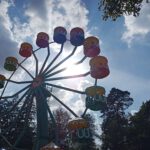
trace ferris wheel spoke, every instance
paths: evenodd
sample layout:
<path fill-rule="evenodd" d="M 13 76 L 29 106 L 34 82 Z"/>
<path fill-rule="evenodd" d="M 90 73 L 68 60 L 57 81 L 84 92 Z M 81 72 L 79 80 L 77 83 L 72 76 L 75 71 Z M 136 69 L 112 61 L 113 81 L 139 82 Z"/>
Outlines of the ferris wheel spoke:
<path fill-rule="evenodd" d="M 28 108 L 25 119 L 23 130 L 20 134 L 15 142 L 15 143 L 16 144 L 12 145 L 16 147 L 24 135 L 25 133 L 25 131 L 27 127 L 28 123 L 28 119 L 29 119 L 32 107 L 33 99 L 34 96 L 32 94 L 31 100 L 29 97 L 29 99 L 28 103 L 29 101 Z"/>
<path fill-rule="evenodd" d="M 48 83 L 46 83 L 46 85 L 58 88 L 69 91 L 81 94 L 85 94 L 85 92 L 84 91 L 80 91 L 69 88 L 57 85 Z"/>
<path fill-rule="evenodd" d="M 35 76 L 39 75 L 38 74 L 38 60 L 36 54 L 35 56 L 35 51 L 33 51 L 33 55 L 35 59 L 36 65 L 36 67 Z M 40 49 L 39 47 L 38 51 Z"/>
<path fill-rule="evenodd" d="M 6 137 L 1 134 L 0 135 L 3 139 L 8 145 L 11 149 L 16 150 L 27 150 L 25 149 L 15 148 L 7 139 Z"/>
<path fill-rule="evenodd" d="M 22 112 L 24 109 L 26 105 L 30 100 L 29 98 L 30 96 L 29 94 L 26 98 L 24 103 L 21 107 L 21 108 L 17 114 L 16 118 L 15 118 L 9 127 L 3 131 L 3 133 L 7 132 L 12 128 L 14 127 L 16 123 L 19 118 L 19 117 L 22 113 Z"/>
<path fill-rule="evenodd" d="M 94 86 L 97 86 L 97 79 L 95 79 L 95 83 Z"/>
<path fill-rule="evenodd" d="M 7 139 L 4 135 L 0 134 L 0 135 L 3 139 L 8 145 L 10 147 L 12 147 L 12 145 Z"/>
<path fill-rule="evenodd" d="M 65 67 L 57 71 L 50 74 L 48 74 L 44 77 L 46 78 L 50 77 L 54 75 L 62 72 L 68 69 L 68 67 Z M 74 65 L 78 65 L 82 63 L 87 57 L 85 55 L 81 60 L 75 63 Z"/>
<path fill-rule="evenodd" d="M 43 74 L 47 73 L 46 72 L 57 59 L 59 57 L 63 50 L 64 44 L 62 44 L 59 52 L 54 58 L 51 62 L 42 73 Z"/>
<path fill-rule="evenodd" d="M 69 76 L 59 77 L 47 79 L 45 79 L 45 81 L 49 81 L 58 80 L 62 80 L 66 79 L 77 78 L 84 77 L 90 74 L 90 72 L 85 72 L 87 73 L 82 74 Z"/>
<path fill-rule="evenodd" d="M 87 57 L 85 55 L 81 60 L 75 63 L 75 65 L 81 64 Z"/>
<path fill-rule="evenodd" d="M 76 117 L 78 117 L 78 115 L 66 105 L 58 98 L 50 92 L 51 96 L 63 106 L 69 111 Z"/>
<path fill-rule="evenodd" d="M 84 117 L 88 109 L 89 108 L 86 108 L 81 116 Z"/>
<path fill-rule="evenodd" d="M 6 115 L 7 115 L 12 112 L 23 99 L 25 96 L 26 95 L 31 93 L 30 89 L 29 91 L 28 89 L 18 100 L 9 111 L 5 113 L 0 115 L 0 117 L 2 117 Z"/>
<path fill-rule="evenodd" d="M 8 79 L 7 80 L 7 81 L 18 84 L 23 84 L 32 83 L 34 81 L 16 81 Z"/>
<path fill-rule="evenodd" d="M 6 137 L 1 134 L 0 135 L 3 139 L 8 145 L 11 149 L 16 150 L 28 150 L 26 149 L 22 149 L 14 147 L 7 139 Z"/>
<path fill-rule="evenodd" d="M 55 69 L 62 64 L 72 56 L 73 56 L 77 48 L 77 46 L 75 46 L 72 52 L 65 58 L 52 68 L 44 74 L 47 75 Z"/>
<path fill-rule="evenodd" d="M 63 68 L 53 73 L 46 75 L 45 78 L 48 78 L 54 75 L 62 72 L 66 70 L 68 68 L 66 67 L 64 68 Z"/>
<path fill-rule="evenodd" d="M 56 125 L 56 122 L 50 108 L 49 107 L 47 103 L 48 114 L 49 112 L 50 118 L 51 118 L 54 125 Z"/>
<path fill-rule="evenodd" d="M 0 99 L 0 101 L 4 93 L 9 82 L 8 81 L 10 78 L 11 80 L 11 78 L 15 72 L 15 70 L 11 75 L 9 78 L 8 80 L 7 78 L 6 83 L 1 94 Z"/>
<path fill-rule="evenodd" d="M 36 70 L 38 73 L 38 60 L 35 54 L 35 53 L 41 49 L 42 48 L 37 48 L 37 49 L 33 51 L 33 55 L 36 61 Z M 18 65 L 17 70 L 19 67 L 23 67 L 24 70 L 26 70 L 22 65 L 28 58 L 29 57 L 25 58 L 21 63 L 18 63 Z M 15 69 L 14 73 L 16 71 Z M 34 77 L 31 75 L 30 75 L 30 76 Z M 28 72 L 28 71 L 27 70 L 27 72 Z M 29 74 L 30 74 L 30 73 L 29 72 Z M 37 73 L 36 74 L 37 76 Z"/>
<path fill-rule="evenodd" d="M 29 57 L 25 58 L 18 64 L 20 65 L 24 63 L 28 58 Z M 35 50 L 32 52 L 34 53 L 41 49 L 42 48 L 39 48 Z M 18 68 L 17 67 L 17 69 L 18 69 Z"/>
<path fill-rule="evenodd" d="M 0 101 L 2 99 L 12 98 L 15 97 L 15 96 L 20 94 L 21 93 L 25 90 L 29 88 L 31 86 L 29 85 L 25 87 L 11 96 L 8 96 L 0 97 Z"/>
<path fill-rule="evenodd" d="M 48 112 L 52 121 L 54 130 L 55 130 L 55 140 L 57 141 L 55 141 L 57 144 L 59 139 L 58 138 L 58 131 L 57 133 L 58 128 L 57 124 L 53 115 L 49 106 L 48 107 L 48 102 L 47 105 Z"/>
<path fill-rule="evenodd" d="M 19 65 L 15 71 L 13 71 L 13 72 L 10 76 L 6 82 L 6 83 L 1 94 L 0 99 L 1 101 L 1 98 L 3 95 L 9 82 L 7 81 L 10 80 L 16 71 L 19 67 Z M 26 58 L 20 63 L 18 64 L 22 64 L 27 58 Z"/>
<path fill-rule="evenodd" d="M 1 101 L 1 98 L 3 95 L 9 82 L 8 82 L 12 77 L 15 73 L 18 68 L 28 59 L 26 58 L 19 63 L 18 64 L 17 69 L 14 71 L 12 73 L 8 79 L 7 80 L 5 85 L 1 94 L 0 99 Z M 39 48 L 34 51 L 35 52 L 37 51 L 42 48 Z"/>
<path fill-rule="evenodd" d="M 43 64 L 39 74 L 41 74 L 45 66 L 48 59 L 50 55 L 50 48 L 48 44 L 47 51 L 48 51 L 47 56 Z"/>
<path fill-rule="evenodd" d="M 20 64 L 17 64 L 25 71 L 26 71 L 27 75 L 28 74 L 33 80 L 34 78 L 30 72 L 24 67 Z"/>

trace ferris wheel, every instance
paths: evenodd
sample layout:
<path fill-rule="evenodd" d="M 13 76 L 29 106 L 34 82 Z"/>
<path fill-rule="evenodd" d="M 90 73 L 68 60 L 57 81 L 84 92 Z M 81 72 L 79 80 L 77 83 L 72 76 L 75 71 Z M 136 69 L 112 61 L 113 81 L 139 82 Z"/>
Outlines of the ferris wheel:
<path fill-rule="evenodd" d="M 28 108 L 25 117 L 27 122 L 29 118 L 33 104 L 34 99 L 36 103 L 37 124 L 36 141 L 34 150 L 44 150 L 48 149 L 50 150 L 54 149 L 59 150 L 60 148 L 54 144 L 50 144 L 48 130 L 48 118 L 50 117 L 53 121 L 55 127 L 55 119 L 48 104 L 49 99 L 53 97 L 53 101 L 57 101 L 61 105 L 67 109 L 74 117 L 74 119 L 70 120 L 68 124 L 69 137 L 72 141 L 77 140 L 81 142 L 83 138 L 90 138 L 91 134 L 89 131 L 89 127 L 88 123 L 84 118 L 85 115 L 88 109 L 95 111 L 100 111 L 104 109 L 106 105 L 105 88 L 97 85 L 97 80 L 102 79 L 108 76 L 110 72 L 109 73 L 108 61 L 106 57 L 99 55 L 100 53 L 99 38 L 92 36 L 85 38 L 83 29 L 78 27 L 74 28 L 70 31 L 70 39 L 67 39 L 67 30 L 63 27 L 59 26 L 54 29 L 53 40 L 52 42 L 49 42 L 49 35 L 44 32 L 37 33 L 36 44 L 39 47 L 35 50 L 33 50 L 32 44 L 25 42 L 20 45 L 19 53 L 24 59 L 19 63 L 18 59 L 12 56 L 5 58 L 4 68 L 8 71 L 13 72 L 8 79 L 4 75 L 0 74 L 0 87 L 1 91 L 0 100 L 4 100 L 8 98 L 13 99 L 17 97 L 16 103 L 6 112 L 0 114 L 0 118 L 1 116 L 8 115 L 13 112 L 18 105 L 22 103 L 20 111 L 14 120 L 15 122 L 19 115 L 24 110 L 25 106 Z M 59 76 L 59 74 L 67 70 L 67 67 L 63 67 L 60 69 L 57 68 L 61 66 L 67 61 L 73 57 L 76 50 L 79 46 L 83 46 L 84 55 L 82 59 L 76 62 L 74 65 L 79 66 L 88 58 L 90 58 L 89 66 L 90 66 L 89 71 L 82 74 L 62 76 Z M 85 108 L 81 116 L 79 116 L 69 107 L 60 99 L 57 96 L 53 91 L 52 88 L 55 88 L 74 93 L 85 95 Z M 82 91 L 68 87 L 58 85 L 51 81 L 61 81 L 69 79 L 82 78 L 89 75 L 96 80 L 94 84 L 93 82 L 93 86 L 87 87 Z M 16 71 L 20 68 L 25 71 L 25 73 L 31 78 L 28 80 L 21 80 L 23 81 L 12 80 L 12 77 L 16 75 Z M 30 71 L 22 65 L 31 57 L 33 57 L 35 62 L 35 67 L 34 72 Z M 62 60 L 58 60 L 64 51 L 64 45 L 68 42 L 74 47 L 72 51 L 66 56 Z M 10 83 L 15 85 L 13 86 L 19 85 L 20 89 L 9 96 L 5 95 L 5 91 Z M 53 43 L 60 45 L 60 49 L 56 56 L 49 62 L 48 60 L 51 55 L 51 46 Z M 47 53 L 41 66 L 40 65 L 39 59 L 41 59 L 37 57 L 37 52 L 43 49 L 47 49 Z M 14 144 L 10 144 L 10 146 L 17 150 L 17 144 L 22 136 L 23 132 L 18 134 L 18 138 Z M 4 131 L 0 135 L 3 136 Z"/>

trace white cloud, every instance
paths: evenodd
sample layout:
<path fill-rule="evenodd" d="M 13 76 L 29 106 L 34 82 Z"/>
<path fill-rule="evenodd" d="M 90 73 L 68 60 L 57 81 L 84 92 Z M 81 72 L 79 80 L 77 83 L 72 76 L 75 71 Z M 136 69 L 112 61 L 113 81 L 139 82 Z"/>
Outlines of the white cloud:
<path fill-rule="evenodd" d="M 122 39 L 128 43 L 130 47 L 130 43 L 131 44 L 133 40 L 141 38 L 143 38 L 148 34 L 150 33 L 150 11 L 149 7 L 150 9 L 150 4 L 148 3 L 143 2 L 143 5 L 141 9 L 140 14 L 138 17 L 129 16 L 125 16 L 125 24 L 126 30 L 123 34 Z"/>
<path fill-rule="evenodd" d="M 6 28 L 9 32 L 10 30 L 12 27 L 12 26 L 8 13 L 8 9 L 12 4 L 5 1 L 1 1 L 0 6 L 0 11 L 1 9 L 0 14 L 0 21 L 3 26 L 4 28 L 5 26 L 5 30 Z"/>
<path fill-rule="evenodd" d="M 78 99 L 79 100 L 75 100 L 73 106 L 72 107 L 79 116 L 81 116 L 83 113 L 85 109 L 85 101 L 84 100 Z"/>
<path fill-rule="evenodd" d="M 1 45 L 0 49 L 5 50 L 0 52 L 1 58 L 2 56 L 1 62 L 3 65 L 4 60 L 8 55 L 12 55 L 17 57 L 18 58 L 19 45 L 23 42 L 31 42 L 35 45 L 35 40 L 37 33 L 43 31 L 43 32 L 47 32 L 50 36 L 50 37 L 52 41 L 53 33 L 53 29 L 57 26 L 63 26 L 67 28 L 69 30 L 74 27 L 77 26 L 82 27 L 85 29 L 85 33 L 86 31 L 88 22 L 88 18 L 87 17 L 88 11 L 82 3 L 78 0 L 68 1 L 67 6 L 65 1 L 63 0 L 58 1 L 52 0 L 45 0 L 41 1 L 39 0 L 37 1 L 33 0 L 27 2 L 23 4 L 23 8 L 25 9 L 21 15 L 22 16 L 17 16 L 17 13 L 14 18 L 11 17 L 9 13 L 9 8 L 13 6 L 13 9 L 19 9 L 17 5 L 15 6 L 16 2 L 1 1 L 0 4 L 0 31 L 1 35 L 0 40 Z M 27 18 L 26 19 L 27 22 L 22 22 L 19 17 L 23 18 Z"/>
<path fill-rule="evenodd" d="M 0 31 L 4 41 L 6 35 L 7 39 L 5 42 L 0 42 L 3 43 L 11 41 L 10 42 L 14 45 L 8 44 L 4 44 L 8 46 L 3 47 L 1 46 L 2 49 L 10 49 L 9 46 L 11 46 L 11 49 L 18 49 L 17 46 L 21 43 L 25 41 L 25 42 L 29 42 L 29 41 L 35 44 L 35 42 L 36 36 L 38 32 L 47 32 L 50 36 L 50 40 L 52 40 L 53 34 L 53 29 L 58 26 L 64 26 L 68 31 L 69 32 L 71 28 L 78 26 L 84 28 L 85 32 L 87 32 L 88 17 L 87 19 L 87 17 L 88 11 L 82 3 L 78 0 L 68 1 L 67 6 L 65 1 L 63 0 L 58 1 L 52 0 L 45 0 L 41 1 L 39 0 L 37 1 L 33 0 L 26 3 L 25 2 L 23 8 L 25 9 L 21 15 L 23 16 L 17 16 L 16 14 L 14 18 L 11 17 L 8 11 L 10 7 L 13 7 L 13 9 L 19 9 L 17 5 L 15 7 L 15 3 L 11 3 L 7 1 L 2 1 L 0 4 L 0 25 L 1 29 Z M 27 22 L 22 22 L 19 17 L 23 18 L 27 18 L 26 19 Z"/>
<path fill-rule="evenodd" d="M 0 6 L 0 11 L 1 9 L 0 14 L 0 57 L 1 55 L 0 64 L 1 64 L 0 67 L 2 70 L 4 62 L 6 57 L 11 56 L 17 56 L 17 44 L 15 40 L 13 39 L 13 35 L 11 31 L 12 25 L 12 23 L 9 17 L 8 10 L 9 7 L 13 5 L 12 3 L 8 3 L 7 1 L 1 1 Z"/>
<path fill-rule="evenodd" d="M 15 14 L 15 18 L 11 18 L 8 10 L 12 5 L 14 9 L 19 9 L 15 3 L 9 3 L 6 1 L 2 1 L 0 4 L 0 27 L 2 26 L 0 32 L 3 32 L 2 36 L 6 37 L 5 44 L 7 46 L 3 47 L 1 46 L 2 49 L 11 49 L 16 51 L 15 56 L 18 57 L 16 54 L 18 54 L 18 45 L 23 42 L 32 42 L 35 48 L 35 39 L 38 32 L 47 32 L 50 37 L 51 42 L 53 35 L 53 29 L 58 26 L 64 26 L 67 30 L 69 35 L 70 30 L 75 27 L 80 27 L 84 29 L 86 35 L 89 34 L 87 29 L 88 21 L 88 11 L 84 5 L 80 0 L 74 0 L 66 2 L 65 0 L 58 0 L 60 1 L 52 0 L 33 0 L 29 2 L 23 6 L 24 10 L 20 17 Z M 75 112 L 79 113 L 80 111 L 84 111 L 85 107 L 84 102 L 80 96 L 71 92 L 67 92 L 63 90 L 58 90 L 54 92 L 65 104 L 70 105 Z M 25 72 L 22 70 L 20 68 L 12 79 L 17 80 L 24 80 L 25 76 Z M 72 79 L 73 83 L 70 87 L 76 90 L 82 86 L 79 82 L 81 82 L 83 78 L 81 79 Z M 27 67 L 27 63 L 23 63 L 24 67 L 31 72 L 34 64 L 32 59 Z M 27 22 L 21 20 L 20 18 L 27 18 Z M 10 54 L 9 50 L 6 54 L 6 56 Z M 66 83 L 69 85 L 71 80 Z M 8 44 L 9 40 L 12 44 Z M 40 59 L 39 61 L 40 65 L 41 63 Z M 54 103 L 54 108 L 56 105 Z M 80 50 L 76 51 L 79 52 Z"/>
<path fill-rule="evenodd" d="M 87 29 L 88 19 L 87 17 L 88 11 L 80 1 L 81 0 L 76 0 L 68 1 L 66 5 L 66 1 L 62 0 L 55 2 L 57 1 L 51 0 L 46 0 L 44 1 L 40 1 L 40 2 L 36 7 L 33 5 L 32 4 L 34 3 L 29 4 L 25 12 L 25 15 L 29 17 L 29 22 L 30 32 L 31 30 L 32 34 L 36 34 L 41 31 L 46 32 L 50 35 L 53 35 L 53 29 L 58 26 L 63 26 L 69 30 L 72 28 L 77 26 L 85 29 L 85 32 Z M 41 10 L 41 5 L 43 6 Z M 41 15 L 38 14 L 41 13 Z"/>

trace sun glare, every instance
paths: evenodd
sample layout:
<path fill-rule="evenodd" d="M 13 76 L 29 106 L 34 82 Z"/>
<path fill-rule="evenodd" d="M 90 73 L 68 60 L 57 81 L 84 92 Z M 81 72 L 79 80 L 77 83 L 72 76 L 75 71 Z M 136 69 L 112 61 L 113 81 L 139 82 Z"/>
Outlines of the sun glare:
<path fill-rule="evenodd" d="M 76 75 L 83 74 L 89 71 L 86 69 L 86 65 L 83 63 L 76 65 L 75 66 L 75 62 L 79 61 L 75 58 L 72 60 L 70 61 L 72 62 L 68 62 L 64 64 L 66 68 L 67 69 L 63 72 L 62 73 L 63 76 L 72 75 Z"/>

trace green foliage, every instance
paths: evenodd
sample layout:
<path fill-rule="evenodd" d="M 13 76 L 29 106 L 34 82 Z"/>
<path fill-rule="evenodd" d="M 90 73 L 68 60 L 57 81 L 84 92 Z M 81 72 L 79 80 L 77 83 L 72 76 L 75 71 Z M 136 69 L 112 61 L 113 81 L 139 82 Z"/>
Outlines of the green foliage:
<path fill-rule="evenodd" d="M 71 146 L 70 150 L 96 150 L 96 145 L 93 134 L 95 131 L 95 127 L 96 129 L 95 124 L 95 120 L 93 116 L 89 114 L 87 114 L 82 118 L 86 119 L 89 124 L 89 129 L 92 134 L 91 133 L 91 137 L 87 138 L 83 138 L 81 141 L 81 139 L 77 139 L 72 142 L 72 148 Z"/>
<path fill-rule="evenodd" d="M 6 99 L 2 101 L 0 101 L 0 126 L 2 137 L 1 135 L 0 138 L 0 148 L 4 148 L 9 149 L 10 145 L 6 142 L 2 136 L 5 137 L 9 143 L 13 145 L 16 143 L 15 147 L 30 149 L 32 148 L 32 139 L 34 135 L 33 125 L 32 127 L 31 125 L 32 115 L 30 114 L 34 113 L 29 111 L 31 101 L 29 101 L 23 105 L 19 106 L 15 106 L 17 107 L 10 113 L 9 114 L 9 110 L 11 110 L 18 100 L 18 97 L 16 97 L 12 100 Z M 7 113 L 8 111 L 8 114 L 4 115 L 4 113 Z M 27 118 L 27 114 L 29 115 Z M 22 135 L 19 133 L 23 133 Z M 18 138 L 19 137 L 21 138 Z M 18 140 L 19 139 L 21 140 Z"/>
<path fill-rule="evenodd" d="M 96 126 L 95 125 L 95 120 L 93 116 L 89 114 L 87 114 L 83 117 L 88 121 L 90 130 L 91 134 L 92 133 L 90 138 L 89 139 L 85 139 L 85 143 L 84 141 L 85 144 L 81 145 L 81 149 L 84 150 L 95 150 L 96 149 L 96 145 L 94 139 L 93 133 L 95 133 Z"/>
<path fill-rule="evenodd" d="M 62 148 L 66 148 L 64 149 L 67 150 L 68 148 L 68 143 L 66 139 L 68 132 L 67 128 L 67 124 L 71 117 L 70 116 L 68 112 L 64 110 L 61 107 L 57 109 L 53 112 L 53 117 L 55 118 L 55 122 L 54 122 L 51 120 L 49 120 L 49 132 L 51 139 L 50 137 L 50 141 L 53 141 L 54 142 Z"/>
<path fill-rule="evenodd" d="M 107 108 L 103 113 L 102 118 L 103 116 L 102 131 L 102 137 L 101 135 L 102 143 L 102 150 L 109 150 L 107 149 L 116 150 L 126 150 L 126 145 L 125 143 L 126 139 L 126 135 L 128 124 L 128 120 L 126 116 L 125 111 L 133 102 L 133 100 L 134 99 L 130 98 L 130 93 L 126 91 L 122 91 L 118 89 L 113 88 L 107 98 Z"/>
<path fill-rule="evenodd" d="M 125 15 L 132 15 L 136 17 L 140 14 L 140 12 L 142 5 L 143 0 L 100 0 L 99 5 L 99 10 L 102 10 L 103 12 L 103 19 L 106 20 L 109 18 L 115 21 L 118 17 Z M 145 1 L 148 3 L 148 0 Z"/>
<path fill-rule="evenodd" d="M 127 140 L 128 148 L 131 150 L 149 150 L 150 148 L 150 100 L 142 104 L 141 108 L 140 108 L 139 112 L 135 113 L 134 115 L 130 117 L 129 123 L 129 127 Z"/>

